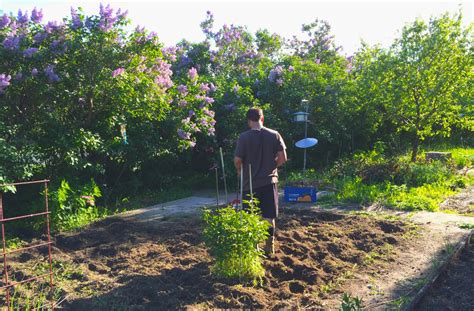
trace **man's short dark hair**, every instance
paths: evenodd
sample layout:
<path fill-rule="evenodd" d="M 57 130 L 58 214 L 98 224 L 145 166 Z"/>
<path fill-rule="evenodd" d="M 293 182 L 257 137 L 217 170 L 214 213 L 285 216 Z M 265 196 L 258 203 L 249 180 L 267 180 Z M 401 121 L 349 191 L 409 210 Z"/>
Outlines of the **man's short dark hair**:
<path fill-rule="evenodd" d="M 254 122 L 258 122 L 261 118 L 263 115 L 263 110 L 259 108 L 252 108 L 248 110 L 247 115 L 247 119 Z"/>

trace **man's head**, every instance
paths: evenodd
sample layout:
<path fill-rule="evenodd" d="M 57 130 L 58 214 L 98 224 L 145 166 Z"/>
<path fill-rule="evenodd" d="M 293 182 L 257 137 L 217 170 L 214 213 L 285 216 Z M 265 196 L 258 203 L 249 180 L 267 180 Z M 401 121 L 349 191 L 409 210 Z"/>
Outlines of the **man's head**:
<path fill-rule="evenodd" d="M 264 121 L 263 110 L 259 108 L 254 108 L 256 107 L 252 108 L 247 111 L 247 118 L 249 127 L 253 128 L 254 127 L 262 126 Z"/>

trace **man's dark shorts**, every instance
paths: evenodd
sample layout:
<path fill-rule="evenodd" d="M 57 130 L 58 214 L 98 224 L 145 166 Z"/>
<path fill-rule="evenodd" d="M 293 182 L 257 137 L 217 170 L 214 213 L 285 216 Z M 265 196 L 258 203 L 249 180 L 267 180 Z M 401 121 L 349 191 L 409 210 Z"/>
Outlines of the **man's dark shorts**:
<path fill-rule="evenodd" d="M 258 206 L 262 213 L 262 218 L 277 218 L 278 214 L 278 188 L 276 182 L 259 188 L 253 189 L 253 194 L 254 198 L 257 198 L 259 202 Z M 244 191 L 243 196 L 243 200 L 250 200 L 250 191 Z M 248 208 L 248 204 L 244 202 L 243 206 L 244 209 Z"/>

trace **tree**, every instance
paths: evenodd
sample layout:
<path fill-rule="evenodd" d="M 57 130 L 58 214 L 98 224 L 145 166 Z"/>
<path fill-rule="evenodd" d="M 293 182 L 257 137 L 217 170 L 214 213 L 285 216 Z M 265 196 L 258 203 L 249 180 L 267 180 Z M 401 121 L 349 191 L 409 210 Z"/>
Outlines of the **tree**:
<path fill-rule="evenodd" d="M 474 59 L 470 48 L 472 32 L 472 26 L 464 30 L 461 25 L 462 18 L 460 14 L 452 18 L 447 13 L 438 18 L 432 18 L 428 24 L 419 20 L 404 27 L 400 38 L 396 40 L 390 50 L 379 59 L 384 72 L 379 87 L 384 88 L 391 94 L 384 104 L 385 110 L 389 119 L 397 125 L 399 131 L 403 131 L 411 134 L 412 156 L 412 161 L 416 160 L 420 143 L 426 138 L 438 135 L 449 136 L 453 125 L 466 121 L 461 116 L 460 112 L 464 104 L 462 100 L 467 93 L 472 93 L 472 68 Z"/>

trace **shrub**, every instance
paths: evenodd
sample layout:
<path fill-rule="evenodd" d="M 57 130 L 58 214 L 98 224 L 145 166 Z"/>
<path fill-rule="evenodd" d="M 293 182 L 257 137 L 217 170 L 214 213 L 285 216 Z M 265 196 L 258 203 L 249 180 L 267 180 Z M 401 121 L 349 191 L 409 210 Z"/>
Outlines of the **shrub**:
<path fill-rule="evenodd" d="M 269 223 L 261 218 L 258 207 L 251 203 L 248 211 L 234 209 L 230 206 L 213 211 L 206 209 L 203 214 L 203 219 L 205 223 L 204 233 L 204 241 L 215 261 L 212 272 L 219 276 L 231 278 L 241 278 L 252 279 L 261 278 L 264 274 L 264 269 L 261 262 L 263 253 L 257 246 L 260 243 L 264 242 L 268 235 Z"/>
<path fill-rule="evenodd" d="M 451 168 L 446 164 L 440 161 L 435 161 L 431 162 L 423 162 L 409 163 L 404 166 L 398 173 L 395 179 L 398 183 L 402 184 L 406 184 L 411 187 L 416 187 L 421 186 L 425 184 L 429 184 L 442 182 L 446 180 L 454 174 Z"/>
<path fill-rule="evenodd" d="M 78 190 L 73 189 L 66 180 L 62 180 L 60 187 L 51 193 L 52 205 L 52 216 L 54 229 L 63 230 L 67 230 L 83 226 L 106 215 L 105 212 L 100 210 L 96 205 L 97 198 L 101 197 L 101 193 L 100 189 L 93 180 Z"/>

